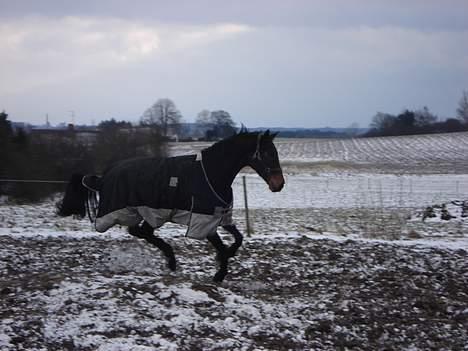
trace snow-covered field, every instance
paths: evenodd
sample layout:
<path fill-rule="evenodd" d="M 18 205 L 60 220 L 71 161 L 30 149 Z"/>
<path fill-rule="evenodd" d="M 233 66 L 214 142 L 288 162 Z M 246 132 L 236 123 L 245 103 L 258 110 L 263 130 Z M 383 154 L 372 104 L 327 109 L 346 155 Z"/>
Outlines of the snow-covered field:
<path fill-rule="evenodd" d="M 283 192 L 272 194 L 258 176 L 246 171 L 253 232 L 232 262 L 227 280 L 218 286 L 210 281 L 216 270 L 213 250 L 206 243 L 184 238 L 184 227 L 166 225 L 159 233 L 174 245 L 179 269 L 174 273 L 168 271 L 158 250 L 128 235 L 123 228 L 113 228 L 105 234 L 95 233 L 88 221 L 55 217 L 53 199 L 35 205 L 1 204 L 0 212 L 0 350 L 334 350 L 338 349 L 465 350 L 468 338 L 468 224 L 459 207 L 450 201 L 468 199 L 468 132 L 450 135 L 346 140 L 278 140 L 277 145 L 284 164 L 287 184 Z M 241 229 L 245 228 L 241 179 L 235 181 L 235 218 Z M 441 220 L 441 207 L 436 207 L 436 217 L 422 221 L 422 213 L 427 206 L 443 203 L 455 218 L 448 221 Z M 171 154 L 191 153 L 204 147 L 204 143 L 170 144 Z"/>
<path fill-rule="evenodd" d="M 353 173 L 327 173 L 313 175 L 291 174 L 285 176 L 286 185 L 284 191 L 277 193 L 270 193 L 266 184 L 257 175 L 245 174 L 249 199 L 250 208 L 374 208 L 378 207 L 391 208 L 412 208 L 459 199 L 468 199 L 468 175 L 460 174 L 408 175 Z M 244 207 L 242 180 L 240 175 L 235 181 L 233 188 L 235 195 L 234 206 L 240 208 Z"/>
<path fill-rule="evenodd" d="M 303 172 L 312 173 L 323 172 L 331 169 L 343 172 L 356 172 L 371 171 L 371 173 L 410 174 L 432 174 L 436 173 L 447 174 L 468 174 L 468 131 L 459 133 L 411 136 L 367 138 L 349 139 L 286 139 L 276 138 L 275 142 L 282 162 L 290 173 L 299 173 Z M 193 153 L 209 145 L 209 143 L 196 142 L 192 143 L 170 143 L 169 152 L 174 155 Z"/>

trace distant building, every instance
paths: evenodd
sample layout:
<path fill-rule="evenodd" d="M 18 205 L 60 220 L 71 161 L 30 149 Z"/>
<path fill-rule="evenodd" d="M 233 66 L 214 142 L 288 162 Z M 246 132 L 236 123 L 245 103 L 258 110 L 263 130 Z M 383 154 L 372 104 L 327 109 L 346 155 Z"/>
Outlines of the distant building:
<path fill-rule="evenodd" d="M 38 127 L 34 127 L 30 130 L 30 134 L 33 141 L 48 141 L 60 139 L 64 140 L 71 143 L 81 144 L 90 147 L 94 145 L 97 141 L 100 131 L 95 127 L 76 127 L 72 124 L 70 124 L 65 128 Z"/>
<path fill-rule="evenodd" d="M 27 133 L 29 133 L 32 127 L 34 127 L 30 125 L 30 124 L 22 122 L 11 122 L 11 126 L 14 132 L 17 132 L 18 130 L 22 130 Z"/>

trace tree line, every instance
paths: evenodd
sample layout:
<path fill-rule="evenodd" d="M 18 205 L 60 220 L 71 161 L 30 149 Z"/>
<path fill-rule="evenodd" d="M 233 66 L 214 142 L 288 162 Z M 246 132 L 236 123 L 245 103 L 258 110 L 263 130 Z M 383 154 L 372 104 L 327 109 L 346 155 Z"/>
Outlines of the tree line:
<path fill-rule="evenodd" d="M 96 134 L 96 142 L 90 143 L 80 139 L 77 130 L 69 130 L 64 133 L 51 134 L 46 137 L 35 137 L 21 129 L 13 129 L 12 124 L 8 119 L 8 115 L 5 111 L 0 113 L 0 179 L 29 180 L 68 180 L 72 173 L 95 174 L 102 173 L 107 167 L 120 160 L 128 158 L 143 156 L 160 156 L 165 155 L 163 138 L 157 131 L 134 128 L 129 122 L 113 120 L 103 121 L 98 127 L 100 132 Z M 0 195 L 6 195 L 13 198 L 31 201 L 39 200 L 55 192 L 63 190 L 63 184 L 4 182 L 0 182 Z"/>
<path fill-rule="evenodd" d="M 141 156 L 166 156 L 165 142 L 173 135 L 181 132 L 182 115 L 172 100 L 164 98 L 159 99 L 144 112 L 136 124 L 128 121 L 104 120 L 97 127 L 96 139 L 91 143 L 80 138 L 80 129 L 70 126 L 69 130 L 62 130 L 58 133 L 48 133 L 44 136 L 14 128 L 5 111 L 0 113 L 0 179 L 31 180 L 67 180 L 72 173 L 97 174 L 104 172 L 107 167 L 121 160 Z M 216 140 L 233 134 L 237 130 L 229 113 L 223 110 L 212 111 L 204 110 L 198 114 L 196 123 L 204 140 Z M 14 198 L 35 201 L 63 189 L 63 185 L 28 183 L 0 182 L 0 196 L 5 195 Z"/>
<path fill-rule="evenodd" d="M 170 134 L 178 134 L 182 133 L 181 124 L 183 117 L 173 101 L 167 98 L 159 99 L 144 112 L 140 122 L 142 126 L 158 129 L 163 137 L 168 139 Z M 230 114 L 223 110 L 210 111 L 205 109 L 198 113 L 196 120 L 196 124 L 200 131 L 203 140 L 215 140 L 224 138 L 233 134 L 236 130 L 236 126 Z"/>
<path fill-rule="evenodd" d="M 441 120 L 426 107 L 419 110 L 405 110 L 401 113 L 397 115 L 379 112 L 374 116 L 370 125 L 370 130 L 362 136 L 386 136 L 409 135 L 419 134 L 438 133 L 468 131 L 468 92 L 464 91 L 458 107 L 456 110 L 456 117 Z"/>

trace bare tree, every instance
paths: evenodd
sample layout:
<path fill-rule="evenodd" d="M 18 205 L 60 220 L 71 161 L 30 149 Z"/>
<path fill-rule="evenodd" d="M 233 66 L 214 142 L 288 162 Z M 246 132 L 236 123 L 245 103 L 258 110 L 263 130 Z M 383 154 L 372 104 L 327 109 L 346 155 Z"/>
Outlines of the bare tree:
<path fill-rule="evenodd" d="M 236 126 L 232 119 L 231 115 L 226 111 L 222 110 L 216 110 L 218 111 L 213 111 L 211 114 L 211 118 L 213 122 L 214 123 L 218 125 L 227 125 L 232 127 Z"/>
<path fill-rule="evenodd" d="M 198 136 L 202 136 L 206 138 L 207 136 L 206 134 L 210 129 L 213 125 L 211 117 L 211 111 L 204 109 L 198 113 L 195 121 L 196 125 L 196 131 Z"/>
<path fill-rule="evenodd" d="M 169 126 L 174 126 L 172 127 L 178 128 L 180 123 L 183 117 L 173 101 L 167 98 L 163 98 L 158 100 L 149 108 L 145 111 L 141 119 L 141 125 L 158 126 L 161 128 L 162 134 L 166 138 L 168 135 Z"/>
<path fill-rule="evenodd" d="M 235 131 L 235 123 L 232 119 L 231 115 L 227 112 L 223 110 L 219 110 L 211 112 L 211 119 L 214 126 L 215 136 L 223 138 L 232 135 Z"/>
<path fill-rule="evenodd" d="M 390 114 L 379 112 L 373 117 L 370 127 L 371 128 L 378 130 L 382 130 L 387 129 L 393 125 L 396 118 L 396 117 Z"/>
<path fill-rule="evenodd" d="M 463 93 L 462 97 L 459 102 L 459 106 L 457 109 L 457 118 L 463 123 L 468 125 L 468 93 L 467 91 L 463 91 Z"/>
<path fill-rule="evenodd" d="M 417 127 L 426 127 L 431 125 L 437 122 L 438 118 L 436 115 L 429 111 L 428 107 L 424 106 L 423 108 L 414 112 L 415 116 L 415 123 Z"/>
<path fill-rule="evenodd" d="M 204 131 L 206 138 L 210 140 L 215 139 L 227 137 L 231 135 L 235 132 L 235 123 L 232 119 L 231 115 L 227 112 L 223 110 L 219 110 L 210 112 L 209 110 L 202 110 L 197 116 L 196 121 L 197 125 L 200 130 Z"/>
<path fill-rule="evenodd" d="M 212 123 L 211 114 L 212 113 L 208 110 L 204 109 L 198 113 L 196 120 L 196 124 L 201 125 L 208 125 Z"/>

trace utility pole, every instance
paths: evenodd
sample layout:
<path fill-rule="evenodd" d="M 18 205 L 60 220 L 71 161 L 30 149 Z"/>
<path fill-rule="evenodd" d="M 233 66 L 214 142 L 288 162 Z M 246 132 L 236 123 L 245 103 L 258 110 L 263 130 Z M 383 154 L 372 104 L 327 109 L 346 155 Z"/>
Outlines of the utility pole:
<path fill-rule="evenodd" d="M 75 111 L 73 110 L 68 111 L 70 112 L 71 116 L 71 124 L 74 125 L 75 125 Z"/>

